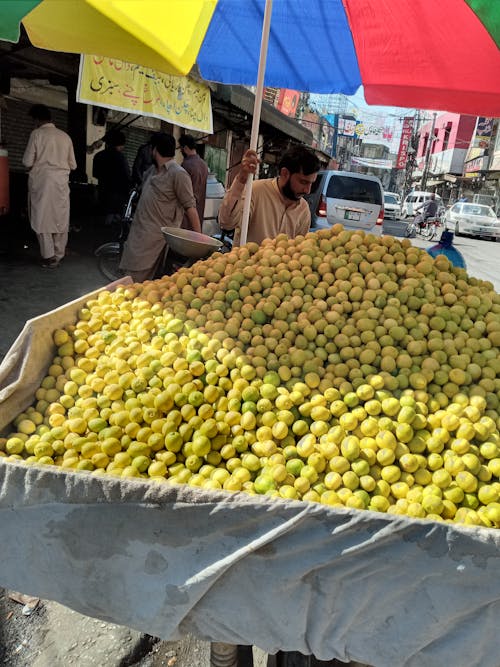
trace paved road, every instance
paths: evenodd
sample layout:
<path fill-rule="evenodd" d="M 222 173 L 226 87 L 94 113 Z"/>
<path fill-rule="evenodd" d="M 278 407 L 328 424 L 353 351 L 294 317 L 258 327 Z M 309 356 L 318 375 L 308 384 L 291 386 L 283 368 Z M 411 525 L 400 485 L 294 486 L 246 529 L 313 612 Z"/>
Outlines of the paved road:
<path fill-rule="evenodd" d="M 70 233 L 67 257 L 58 269 L 41 269 L 38 253 L 38 244 L 36 238 L 29 228 L 7 230 L 0 240 L 0 307 L 1 311 L 0 362 L 28 319 L 38 316 L 105 285 L 109 282 L 99 271 L 93 252 L 96 247 L 109 238 L 111 231 L 100 227 L 91 220 L 81 223 L 81 231 Z"/>

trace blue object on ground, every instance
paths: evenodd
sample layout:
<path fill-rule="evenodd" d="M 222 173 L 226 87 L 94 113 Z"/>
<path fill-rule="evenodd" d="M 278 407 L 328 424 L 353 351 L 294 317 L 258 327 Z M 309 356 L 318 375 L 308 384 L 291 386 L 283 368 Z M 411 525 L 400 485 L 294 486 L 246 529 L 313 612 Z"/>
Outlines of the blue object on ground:
<path fill-rule="evenodd" d="M 466 269 L 466 264 L 463 256 L 452 244 L 454 234 L 446 229 L 442 234 L 439 243 L 427 249 L 427 251 L 433 258 L 440 254 L 445 255 L 455 267 Z"/>

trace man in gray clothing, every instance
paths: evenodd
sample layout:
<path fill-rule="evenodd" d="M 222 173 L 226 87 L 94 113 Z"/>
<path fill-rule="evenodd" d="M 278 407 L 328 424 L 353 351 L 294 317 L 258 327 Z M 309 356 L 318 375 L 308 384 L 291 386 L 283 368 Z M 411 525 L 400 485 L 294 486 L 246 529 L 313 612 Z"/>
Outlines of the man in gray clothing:
<path fill-rule="evenodd" d="M 163 260 L 166 243 L 160 228 L 166 226 L 180 228 L 185 213 L 193 230 L 201 233 L 201 226 L 198 214 L 190 176 L 174 159 L 176 144 L 174 137 L 169 134 L 159 133 L 155 138 L 153 146 L 154 165 L 145 173 L 141 194 L 121 260 L 120 266 L 136 283 L 153 279 Z"/>

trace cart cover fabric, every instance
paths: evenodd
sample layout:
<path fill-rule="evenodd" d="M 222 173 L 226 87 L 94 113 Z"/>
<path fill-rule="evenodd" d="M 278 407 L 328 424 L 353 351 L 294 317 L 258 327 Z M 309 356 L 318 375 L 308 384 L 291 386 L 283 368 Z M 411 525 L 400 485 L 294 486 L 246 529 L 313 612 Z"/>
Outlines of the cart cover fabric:
<path fill-rule="evenodd" d="M 0 434 L 17 414 L 33 403 L 35 392 L 38 388 L 55 354 L 55 350 L 52 335 L 55 329 L 67 326 L 76 322 L 78 312 L 90 299 L 94 298 L 105 289 L 112 291 L 118 286 L 132 283 L 131 277 L 127 276 L 107 285 L 103 288 L 96 290 L 38 317 L 28 320 L 0 365 Z"/>
<path fill-rule="evenodd" d="M 2 538 L 1 586 L 57 601 L 87 615 L 130 627 L 169 640 L 191 633 L 203 639 L 238 644 L 255 644 L 272 654 L 281 649 L 315 654 L 319 659 L 357 660 L 378 667 L 441 667 L 450 663 L 458 667 L 498 667 L 499 650 L 500 586 L 500 531 L 452 526 L 357 510 L 335 510 L 313 503 L 273 501 L 238 493 L 208 492 L 190 487 L 110 478 L 0 462 L 0 527 Z"/>
<path fill-rule="evenodd" d="M 294 650 L 323 659 L 355 660 L 378 667 L 475 667 L 498 667 L 500 648 L 498 621 L 500 614 L 500 531 L 425 521 L 365 511 L 331 508 L 313 503 L 285 501 L 135 480 L 128 480 L 0 461 L 0 521 L 1 551 L 0 586 L 57 601 L 87 615 L 126 626 L 169 640 L 190 633 L 202 639 L 239 644 L 254 644 L 271 653 Z M 27 406 L 53 355 L 51 332 L 65 323 L 92 294 L 28 323 L 0 368 L 1 423 L 5 424 Z"/>

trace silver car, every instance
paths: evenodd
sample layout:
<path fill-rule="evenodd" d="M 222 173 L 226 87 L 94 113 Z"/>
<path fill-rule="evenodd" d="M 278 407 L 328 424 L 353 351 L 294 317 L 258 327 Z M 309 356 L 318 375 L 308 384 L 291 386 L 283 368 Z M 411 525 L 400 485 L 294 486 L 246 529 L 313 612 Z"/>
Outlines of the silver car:
<path fill-rule="evenodd" d="M 456 203 L 447 211 L 444 218 L 445 228 L 455 232 L 455 236 L 469 235 L 475 237 L 488 237 L 497 240 L 500 236 L 500 221 L 491 207 L 484 205 L 469 203 Z"/>

